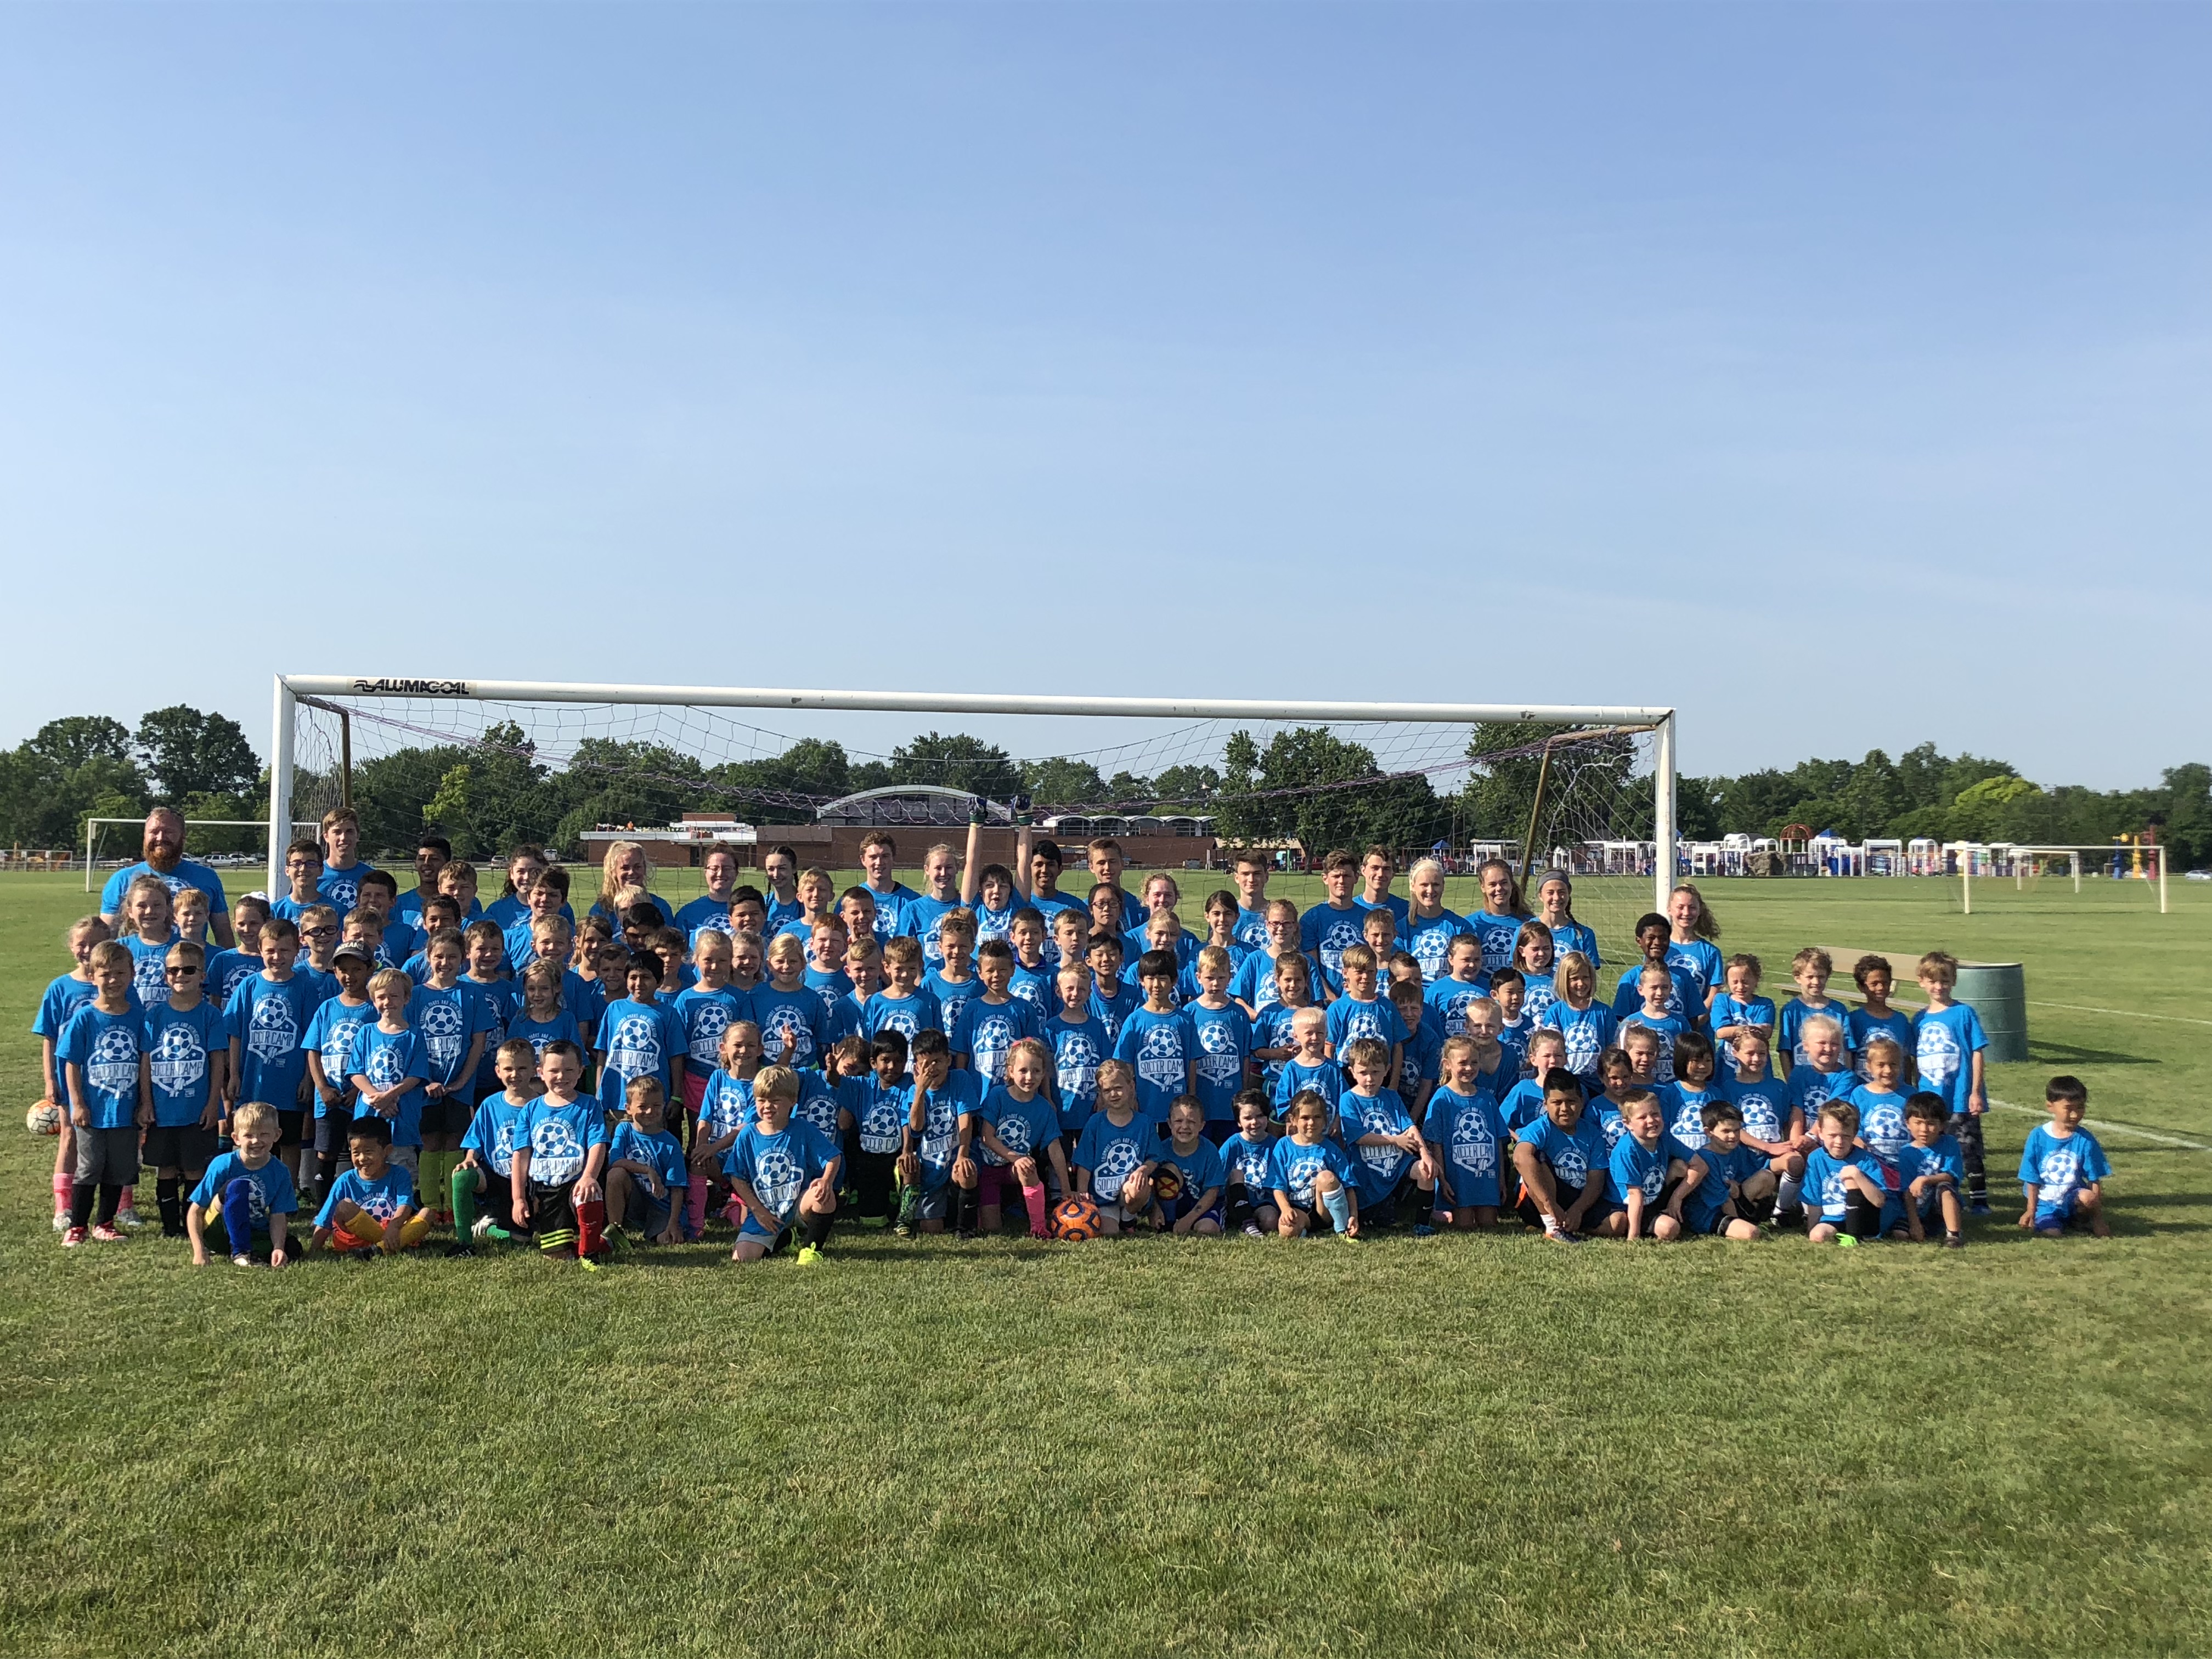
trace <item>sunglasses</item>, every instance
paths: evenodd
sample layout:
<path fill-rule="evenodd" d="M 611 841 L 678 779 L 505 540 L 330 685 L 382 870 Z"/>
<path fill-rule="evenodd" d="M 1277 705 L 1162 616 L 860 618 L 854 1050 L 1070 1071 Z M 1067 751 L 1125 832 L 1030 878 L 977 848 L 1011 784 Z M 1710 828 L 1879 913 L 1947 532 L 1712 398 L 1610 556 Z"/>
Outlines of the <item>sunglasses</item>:
<path fill-rule="evenodd" d="M 164 971 L 166 976 L 173 977 L 198 975 L 203 971 L 199 967 L 186 965 L 166 966 Z"/>

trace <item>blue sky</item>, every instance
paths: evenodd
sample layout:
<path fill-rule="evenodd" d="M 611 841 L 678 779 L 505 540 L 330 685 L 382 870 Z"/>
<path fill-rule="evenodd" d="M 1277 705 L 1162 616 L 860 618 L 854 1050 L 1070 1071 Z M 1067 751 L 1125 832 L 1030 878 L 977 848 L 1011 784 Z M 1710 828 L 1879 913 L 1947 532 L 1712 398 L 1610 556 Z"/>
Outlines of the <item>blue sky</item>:
<path fill-rule="evenodd" d="M 0 509 L 12 616 L 0 742 L 61 714 L 192 702 L 231 712 L 264 743 L 270 673 L 284 671 L 996 690 L 1678 704 L 1686 771 L 1721 772 L 1932 741 L 2010 758 L 2042 781 L 2124 786 L 2204 757 L 2212 416 L 2212 13 L 2203 7 L 12 7 L 0 12 Z"/>

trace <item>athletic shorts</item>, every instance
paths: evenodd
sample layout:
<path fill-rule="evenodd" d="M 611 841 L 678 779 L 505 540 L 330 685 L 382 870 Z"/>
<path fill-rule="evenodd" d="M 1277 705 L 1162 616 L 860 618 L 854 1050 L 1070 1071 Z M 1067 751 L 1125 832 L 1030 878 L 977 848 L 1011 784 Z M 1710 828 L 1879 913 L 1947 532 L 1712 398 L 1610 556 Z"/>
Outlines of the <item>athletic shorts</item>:
<path fill-rule="evenodd" d="M 2057 1200 L 2045 1200 L 2039 1194 L 2032 1224 L 2035 1231 L 2059 1231 L 2080 1218 L 2080 1194 L 2070 1189 Z"/>
<path fill-rule="evenodd" d="M 1012 1166 L 978 1164 L 978 1196 L 980 1204 L 998 1206 L 1023 1203 L 1021 1185 Z"/>
<path fill-rule="evenodd" d="M 279 1133 L 277 1145 L 279 1148 L 301 1147 L 313 1145 L 320 1149 L 319 1137 L 321 1122 L 328 1120 L 316 1120 L 316 1127 L 311 1131 L 308 1127 L 310 1114 L 307 1110 L 280 1108 L 277 1111 Z M 350 1121 L 349 1109 L 347 1117 L 342 1121 Z M 338 1145 L 343 1150 L 343 1143 L 342 1138 Z"/>
<path fill-rule="evenodd" d="M 450 1095 L 436 1099 L 425 1099 L 421 1114 L 418 1128 L 423 1135 L 459 1135 L 467 1130 L 471 1115 L 469 1108 L 459 1096 Z"/>
<path fill-rule="evenodd" d="M 949 1216 L 953 1188 L 949 1180 L 944 1180 L 933 1186 L 927 1184 L 927 1170 L 925 1165 L 925 1183 L 919 1190 L 916 1218 L 928 1220 L 944 1220 Z"/>
<path fill-rule="evenodd" d="M 420 1193 L 420 1146 L 413 1145 L 404 1146 L 394 1145 L 390 1149 L 390 1161 L 406 1169 L 417 1190 L 419 1202 L 422 1196 Z"/>
<path fill-rule="evenodd" d="M 140 1165 L 140 1128 L 133 1125 L 113 1128 L 77 1128 L 75 1133 L 76 1166 L 75 1181 L 81 1184 L 108 1184 L 128 1187 L 137 1180 Z"/>
<path fill-rule="evenodd" d="M 671 1202 L 665 1199 L 656 1199 L 644 1190 L 641 1185 L 634 1183 L 628 1193 L 625 1215 L 619 1217 L 609 1216 L 610 1222 L 657 1237 L 667 1228 L 672 1213 Z"/>
<path fill-rule="evenodd" d="M 216 1155 L 219 1145 L 217 1133 L 195 1123 L 173 1126 L 155 1125 L 145 1131 L 142 1156 L 143 1162 L 160 1168 L 174 1168 L 194 1173 L 203 1171 Z"/>

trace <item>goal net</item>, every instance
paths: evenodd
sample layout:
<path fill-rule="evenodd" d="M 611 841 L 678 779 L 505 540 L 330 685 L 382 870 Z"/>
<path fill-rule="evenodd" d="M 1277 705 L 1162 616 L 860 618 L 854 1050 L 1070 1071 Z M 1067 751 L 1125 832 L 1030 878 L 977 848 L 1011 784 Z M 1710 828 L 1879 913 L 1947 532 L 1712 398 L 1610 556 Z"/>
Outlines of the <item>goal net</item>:
<path fill-rule="evenodd" d="M 655 865 L 655 890 L 674 902 L 702 891 L 704 851 L 730 845 L 744 866 L 776 843 L 854 880 L 859 836 L 878 826 L 896 835 L 902 878 L 917 888 L 923 850 L 940 840 L 962 847 L 974 799 L 986 802 L 981 860 L 1011 864 L 1018 812 L 1063 847 L 1068 893 L 1086 891 L 1084 844 L 1102 835 L 1122 843 L 1131 869 L 1167 868 L 1177 875 L 1185 920 L 1202 930 L 1205 895 L 1228 885 L 1231 854 L 1256 848 L 1276 866 L 1267 891 L 1305 907 L 1325 897 L 1319 864 L 1329 850 L 1390 849 L 1401 897 L 1412 863 L 1433 855 L 1447 870 L 1443 904 L 1463 914 L 1482 907 L 1477 867 L 1497 856 L 1528 872 L 1528 901 L 1547 869 L 1571 871 L 1575 910 L 1616 964 L 1632 954 L 1632 923 L 1668 883 L 1655 849 L 1673 811 L 1672 710 L 1222 702 L 365 680 L 295 677 L 277 683 L 276 810 L 305 820 L 347 799 L 360 815 L 367 856 L 406 859 L 422 834 L 444 835 L 459 856 L 496 863 L 516 843 L 540 843 L 564 860 L 596 865 L 615 837 L 641 843 Z"/>

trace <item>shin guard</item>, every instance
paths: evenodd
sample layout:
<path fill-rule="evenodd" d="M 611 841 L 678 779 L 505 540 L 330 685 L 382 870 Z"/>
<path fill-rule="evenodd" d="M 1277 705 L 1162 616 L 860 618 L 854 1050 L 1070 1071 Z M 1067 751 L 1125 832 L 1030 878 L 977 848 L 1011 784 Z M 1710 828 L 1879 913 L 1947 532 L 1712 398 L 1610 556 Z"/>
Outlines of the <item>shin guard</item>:
<path fill-rule="evenodd" d="M 184 1234 L 182 1184 L 179 1178 L 157 1176 L 156 1186 L 157 1207 L 162 1232 L 165 1237 L 180 1237 Z"/>
<path fill-rule="evenodd" d="M 251 1255 L 254 1232 L 252 1208 L 253 1188 L 252 1181 L 240 1176 L 225 1184 L 221 1194 L 222 1223 L 232 1256 Z"/>
<path fill-rule="evenodd" d="M 606 1208 L 603 1200 L 574 1204 L 577 1224 L 576 1251 L 580 1257 L 596 1257 L 604 1250 Z"/>

